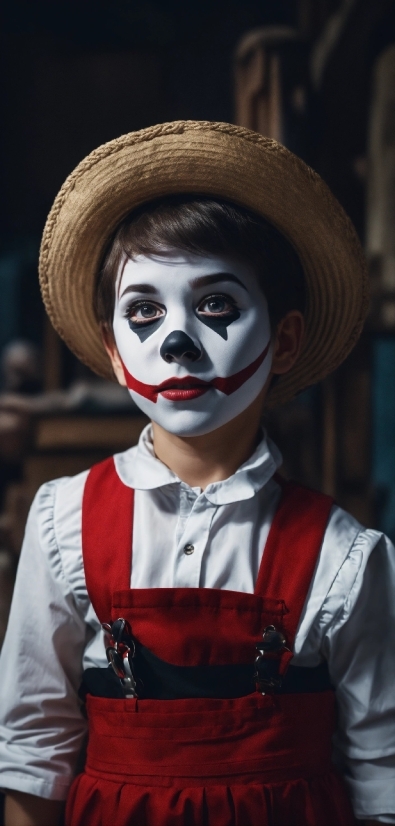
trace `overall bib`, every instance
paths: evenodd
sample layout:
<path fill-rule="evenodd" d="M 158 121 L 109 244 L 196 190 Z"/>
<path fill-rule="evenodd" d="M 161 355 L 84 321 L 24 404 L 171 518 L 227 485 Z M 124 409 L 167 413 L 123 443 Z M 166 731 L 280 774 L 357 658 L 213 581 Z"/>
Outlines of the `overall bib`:
<path fill-rule="evenodd" d="M 93 468 L 88 475 L 83 500 L 83 555 L 88 593 L 100 621 L 110 623 L 122 618 L 128 621 L 137 644 L 142 671 L 141 696 L 125 698 L 115 682 L 111 693 L 104 686 L 108 675 L 118 681 L 111 669 L 88 669 L 86 699 L 89 733 L 85 771 L 75 778 L 68 798 L 66 826 L 336 826 L 352 826 L 355 822 L 343 784 L 331 761 L 331 740 L 335 725 L 335 696 L 329 682 L 325 663 L 315 669 L 289 666 L 297 626 L 307 596 L 332 504 L 331 499 L 291 483 L 283 483 L 283 492 L 264 551 L 254 594 L 203 588 L 173 588 L 130 589 L 134 491 L 121 483 L 111 458 Z M 285 646 L 269 656 L 275 677 L 273 691 L 254 690 L 253 666 L 264 630 L 273 626 L 284 634 Z"/>

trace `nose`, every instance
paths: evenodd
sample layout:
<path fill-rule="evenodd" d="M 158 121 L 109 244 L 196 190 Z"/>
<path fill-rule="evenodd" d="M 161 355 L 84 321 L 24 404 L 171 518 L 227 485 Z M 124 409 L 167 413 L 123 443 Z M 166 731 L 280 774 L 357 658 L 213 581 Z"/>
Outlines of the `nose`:
<path fill-rule="evenodd" d="M 164 341 L 160 349 L 160 355 L 167 363 L 178 362 L 186 359 L 195 362 L 201 357 L 201 350 L 196 346 L 191 338 L 184 332 L 177 330 L 169 334 Z"/>

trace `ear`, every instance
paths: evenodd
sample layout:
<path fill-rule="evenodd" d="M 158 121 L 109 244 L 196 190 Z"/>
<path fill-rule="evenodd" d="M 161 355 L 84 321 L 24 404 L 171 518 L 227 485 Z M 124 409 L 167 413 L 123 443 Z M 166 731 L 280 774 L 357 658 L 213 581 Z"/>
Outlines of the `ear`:
<path fill-rule="evenodd" d="M 305 327 L 304 320 L 302 313 L 296 310 L 288 312 L 277 326 L 274 339 L 273 354 L 273 358 L 271 370 L 272 374 L 279 375 L 287 373 L 295 364 L 299 356 L 302 347 Z"/>
<path fill-rule="evenodd" d="M 103 324 L 101 326 L 101 333 L 103 344 L 108 355 L 115 375 L 120 385 L 126 386 L 126 381 L 124 373 L 122 361 L 117 348 L 112 330 L 107 325 Z"/>

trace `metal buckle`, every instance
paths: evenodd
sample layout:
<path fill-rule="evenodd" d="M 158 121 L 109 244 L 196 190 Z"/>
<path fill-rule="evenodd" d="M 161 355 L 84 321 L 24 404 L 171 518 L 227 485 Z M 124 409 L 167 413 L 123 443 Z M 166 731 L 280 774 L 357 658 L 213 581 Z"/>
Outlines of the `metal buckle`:
<path fill-rule="evenodd" d="M 134 674 L 132 661 L 135 655 L 135 643 L 133 639 L 130 625 L 125 619 L 120 618 L 111 625 L 107 623 L 102 623 L 107 660 L 122 684 L 126 698 L 137 698 L 136 681 Z"/>
<path fill-rule="evenodd" d="M 263 695 L 267 693 L 273 693 L 281 688 L 282 678 L 278 673 L 278 658 L 268 658 L 266 655 L 279 653 L 284 650 L 290 650 L 286 645 L 286 640 L 282 631 L 277 629 L 274 625 L 269 625 L 264 630 L 262 636 L 262 641 L 256 644 L 256 648 L 259 652 L 255 660 L 255 666 L 254 679 L 256 686 L 256 690 Z"/>

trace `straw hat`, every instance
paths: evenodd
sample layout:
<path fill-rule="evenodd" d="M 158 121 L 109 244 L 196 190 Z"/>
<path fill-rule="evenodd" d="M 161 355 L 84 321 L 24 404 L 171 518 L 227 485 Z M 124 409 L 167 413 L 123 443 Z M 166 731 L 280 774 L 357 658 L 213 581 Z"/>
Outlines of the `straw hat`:
<path fill-rule="evenodd" d="M 301 160 L 275 141 L 243 128 L 223 123 L 180 121 L 156 126 L 125 135 L 101 146 L 86 157 L 68 177 L 56 198 L 46 223 L 41 246 L 39 271 L 43 299 L 52 324 L 73 352 L 97 374 L 114 379 L 92 306 L 95 279 L 105 247 L 117 224 L 135 207 L 158 197 L 178 193 L 195 193 L 221 197 L 253 210 L 270 221 L 291 241 L 298 253 L 305 273 L 308 297 L 304 348 L 297 363 L 288 374 L 282 376 L 270 392 L 269 405 L 273 406 L 288 400 L 301 390 L 319 381 L 343 361 L 358 339 L 368 309 L 368 283 L 362 250 L 352 224 L 322 179 Z"/>

